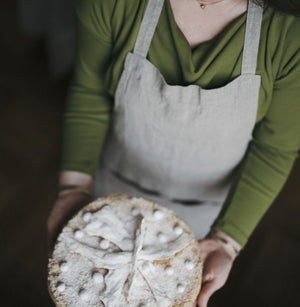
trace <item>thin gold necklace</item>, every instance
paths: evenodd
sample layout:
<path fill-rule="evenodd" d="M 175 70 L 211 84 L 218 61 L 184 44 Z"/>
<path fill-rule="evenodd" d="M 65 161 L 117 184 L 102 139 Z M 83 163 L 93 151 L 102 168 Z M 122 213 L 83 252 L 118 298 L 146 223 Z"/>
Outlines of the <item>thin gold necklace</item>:
<path fill-rule="evenodd" d="M 202 9 L 205 9 L 207 5 L 210 5 L 219 3 L 225 0 L 214 0 L 210 1 L 204 0 L 197 0 L 197 1 Z"/>

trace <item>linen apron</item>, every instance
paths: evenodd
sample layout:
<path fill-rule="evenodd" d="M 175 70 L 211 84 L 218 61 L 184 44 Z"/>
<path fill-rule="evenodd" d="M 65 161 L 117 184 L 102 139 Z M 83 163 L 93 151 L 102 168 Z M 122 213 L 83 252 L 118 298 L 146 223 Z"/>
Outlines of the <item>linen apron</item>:
<path fill-rule="evenodd" d="M 124 66 L 115 94 L 115 100 L 112 119 L 99 163 L 94 186 L 95 196 L 105 196 L 112 193 L 125 193 L 129 195 L 149 199 L 174 210 L 191 228 L 198 240 L 207 234 L 212 223 L 216 218 L 227 195 L 239 165 L 246 152 L 256 120 L 261 76 L 256 74 L 256 66 L 263 9 L 250 0 L 248 6 L 241 75 L 223 87 L 212 89 L 205 89 L 200 86 L 192 84 L 187 86 L 169 85 L 159 71 L 146 57 L 165 0 L 148 0 L 148 2 L 133 51 L 126 55 Z"/>

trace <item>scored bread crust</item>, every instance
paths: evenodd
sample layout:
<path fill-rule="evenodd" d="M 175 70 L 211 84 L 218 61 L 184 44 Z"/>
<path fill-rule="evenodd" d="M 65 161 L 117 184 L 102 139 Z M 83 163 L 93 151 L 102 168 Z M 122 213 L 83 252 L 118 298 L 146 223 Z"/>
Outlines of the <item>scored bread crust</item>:
<path fill-rule="evenodd" d="M 66 239 L 65 235 L 73 235 L 75 229 L 83 230 L 81 222 L 83 215 L 88 212 L 95 214 L 107 206 L 113 208 L 122 204 L 127 205 L 139 209 L 143 217 L 147 220 L 149 212 L 159 211 L 164 216 L 159 224 L 162 227 L 168 227 L 163 224 L 170 224 L 170 220 L 180 227 L 188 240 L 188 244 L 182 249 L 175 253 L 174 257 L 168 258 L 154 259 L 149 261 L 154 269 L 158 279 L 163 278 L 162 273 L 169 264 L 175 265 L 177 269 L 185 275 L 184 266 L 180 261 L 188 255 L 189 261 L 193 262 L 193 267 L 188 274 L 184 290 L 180 289 L 180 294 L 173 296 L 172 302 L 168 301 L 152 303 L 148 302 L 143 306 L 176 307 L 187 307 L 192 306 L 196 299 L 201 287 L 202 263 L 200 256 L 198 243 L 187 224 L 171 210 L 161 206 L 155 202 L 139 197 L 134 197 L 124 194 L 111 194 L 107 196 L 99 198 L 84 207 L 69 220 L 58 237 L 52 255 L 49 259 L 48 264 L 48 291 L 52 299 L 56 304 L 56 306 L 80 306 L 80 304 L 74 303 L 74 297 L 71 301 L 68 296 L 63 293 L 58 293 L 58 282 L 62 279 L 63 273 L 61 273 L 59 264 L 64 261 L 64 257 L 74 256 L 79 257 L 77 252 L 75 256 L 68 252 L 70 246 L 66 247 Z M 113 306 L 139 306 L 136 302 L 133 304 L 126 302 L 119 305 L 106 305 Z M 146 235 L 154 230 L 149 227 L 150 223 L 147 229 Z M 107 306 L 99 302 L 99 304 L 94 304 L 90 306 Z M 174 271 L 175 278 L 182 278 Z M 123 250 L 113 250 L 112 252 L 120 252 Z M 132 284 L 138 287 L 138 283 L 134 284 L 134 278 Z M 79 259 L 83 262 L 84 255 Z M 74 280 L 74 285 L 77 284 L 78 280 Z M 162 288 L 167 286 L 163 282 Z M 72 242 L 71 238 L 67 237 L 69 241 Z M 81 246 L 74 245 L 77 249 Z M 106 270 L 109 272 L 114 270 Z M 102 234 L 99 234 L 100 239 Z M 170 282 L 170 288 L 172 287 Z"/>

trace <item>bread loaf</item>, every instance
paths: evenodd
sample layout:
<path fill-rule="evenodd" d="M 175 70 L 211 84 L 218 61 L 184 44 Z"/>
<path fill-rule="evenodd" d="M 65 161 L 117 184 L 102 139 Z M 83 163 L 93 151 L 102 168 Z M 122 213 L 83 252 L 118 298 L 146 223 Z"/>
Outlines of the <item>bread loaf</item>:
<path fill-rule="evenodd" d="M 58 237 L 53 252 L 48 264 L 48 284 L 49 292 L 57 306 L 78 306 L 136 307 L 147 306 L 151 307 L 192 306 L 199 292 L 201 283 L 202 265 L 200 257 L 198 244 L 189 228 L 174 212 L 151 201 L 122 194 L 113 194 L 96 200 L 83 208 L 69 220 Z"/>

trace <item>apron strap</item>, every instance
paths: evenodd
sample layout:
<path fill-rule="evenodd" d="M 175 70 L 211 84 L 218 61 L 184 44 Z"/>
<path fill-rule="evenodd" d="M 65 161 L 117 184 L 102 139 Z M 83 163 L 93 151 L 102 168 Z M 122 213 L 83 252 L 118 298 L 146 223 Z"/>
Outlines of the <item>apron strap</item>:
<path fill-rule="evenodd" d="M 133 53 L 141 56 L 146 58 L 156 26 L 158 22 L 164 2 L 164 0 L 148 0 L 147 8 L 146 9 L 144 15 L 138 34 Z"/>
<path fill-rule="evenodd" d="M 256 69 L 260 37 L 261 27 L 263 12 L 263 7 L 256 5 L 253 0 L 249 0 L 246 24 L 245 37 L 244 43 L 242 65 L 242 69 L 241 74 L 256 74 Z"/>

